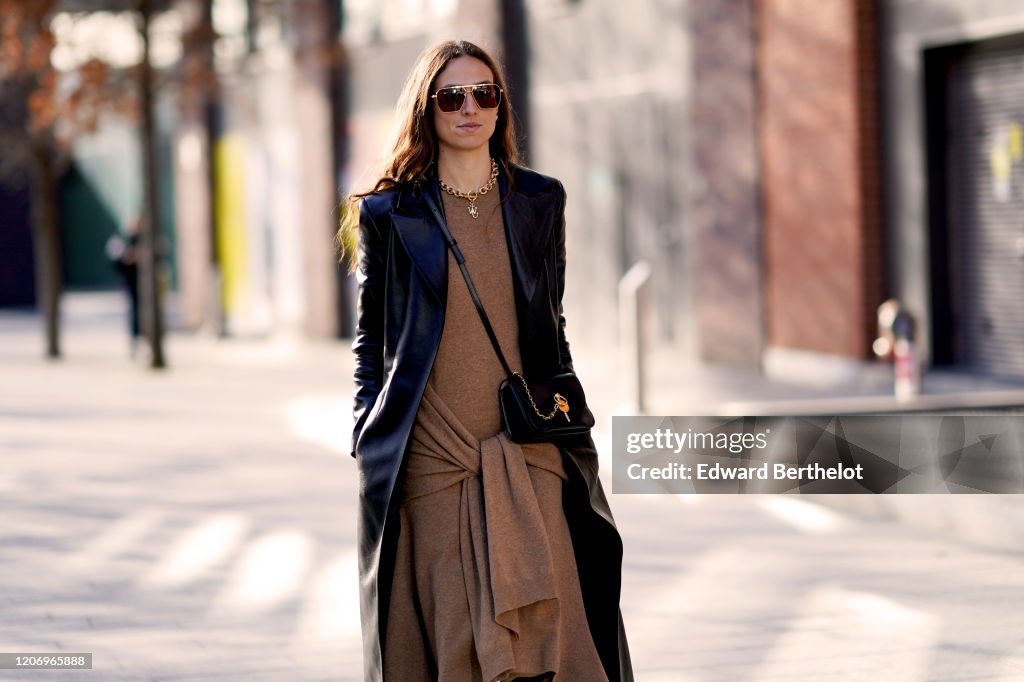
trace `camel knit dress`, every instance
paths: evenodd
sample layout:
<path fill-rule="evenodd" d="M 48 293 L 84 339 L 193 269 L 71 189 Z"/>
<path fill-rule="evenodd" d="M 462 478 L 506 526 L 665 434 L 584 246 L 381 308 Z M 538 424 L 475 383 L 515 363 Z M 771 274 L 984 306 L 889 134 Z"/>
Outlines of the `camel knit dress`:
<path fill-rule="evenodd" d="M 519 445 L 509 441 L 502 432 L 496 391 L 504 376 L 454 258 L 449 251 L 448 286 L 445 322 L 439 349 L 413 427 L 399 513 L 401 521 L 383 652 L 384 682 L 497 682 L 554 672 L 556 680 L 598 682 L 607 680 L 587 624 L 569 532 L 561 501 L 563 481 L 567 478 L 558 448 L 550 443 Z M 479 218 L 469 215 L 467 201 L 443 194 L 445 214 L 509 365 L 518 372 L 521 368 L 511 270 L 498 191 L 478 198 Z"/>

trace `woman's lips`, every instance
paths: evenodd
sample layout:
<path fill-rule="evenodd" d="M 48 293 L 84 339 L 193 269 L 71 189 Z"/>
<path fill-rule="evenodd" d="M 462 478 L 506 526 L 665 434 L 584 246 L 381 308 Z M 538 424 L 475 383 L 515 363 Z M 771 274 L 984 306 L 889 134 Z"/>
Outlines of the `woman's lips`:
<path fill-rule="evenodd" d="M 463 124 L 457 127 L 472 132 L 481 127 L 481 125 L 473 123 L 474 124 Z"/>

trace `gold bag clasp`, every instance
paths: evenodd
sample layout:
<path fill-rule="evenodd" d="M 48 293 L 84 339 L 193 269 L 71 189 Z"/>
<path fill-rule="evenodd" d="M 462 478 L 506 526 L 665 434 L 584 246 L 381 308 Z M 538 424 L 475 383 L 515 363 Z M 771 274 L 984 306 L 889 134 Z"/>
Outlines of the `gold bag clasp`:
<path fill-rule="evenodd" d="M 554 399 L 558 409 L 565 415 L 566 421 L 570 421 L 568 414 L 569 409 L 570 409 L 568 401 L 559 393 L 554 393 Z"/>

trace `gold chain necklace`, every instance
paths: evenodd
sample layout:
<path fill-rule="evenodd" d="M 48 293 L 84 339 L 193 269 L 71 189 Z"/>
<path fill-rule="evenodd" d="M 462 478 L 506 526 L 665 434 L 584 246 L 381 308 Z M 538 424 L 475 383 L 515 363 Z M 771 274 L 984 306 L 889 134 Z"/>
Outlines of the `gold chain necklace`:
<path fill-rule="evenodd" d="M 479 211 L 475 203 L 479 197 L 484 195 L 493 188 L 498 176 L 498 163 L 491 157 L 491 172 L 489 180 L 484 186 L 473 192 L 465 192 L 455 189 L 448 185 L 443 181 L 439 179 L 440 187 L 447 193 L 455 197 L 465 199 L 469 201 L 468 211 L 475 220 L 478 217 Z"/>

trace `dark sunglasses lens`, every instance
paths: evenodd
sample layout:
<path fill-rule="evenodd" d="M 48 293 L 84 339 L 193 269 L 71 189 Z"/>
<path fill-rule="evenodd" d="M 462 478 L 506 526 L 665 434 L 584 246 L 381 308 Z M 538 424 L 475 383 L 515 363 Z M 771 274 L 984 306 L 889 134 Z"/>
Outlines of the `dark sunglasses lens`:
<path fill-rule="evenodd" d="M 436 99 L 439 109 L 443 112 L 453 112 L 461 109 L 465 98 L 465 92 L 460 88 L 448 88 L 437 91 Z"/>
<path fill-rule="evenodd" d="M 500 99 L 500 89 L 495 85 L 486 85 L 473 88 L 474 97 L 478 106 L 485 109 L 492 109 L 498 106 Z"/>

